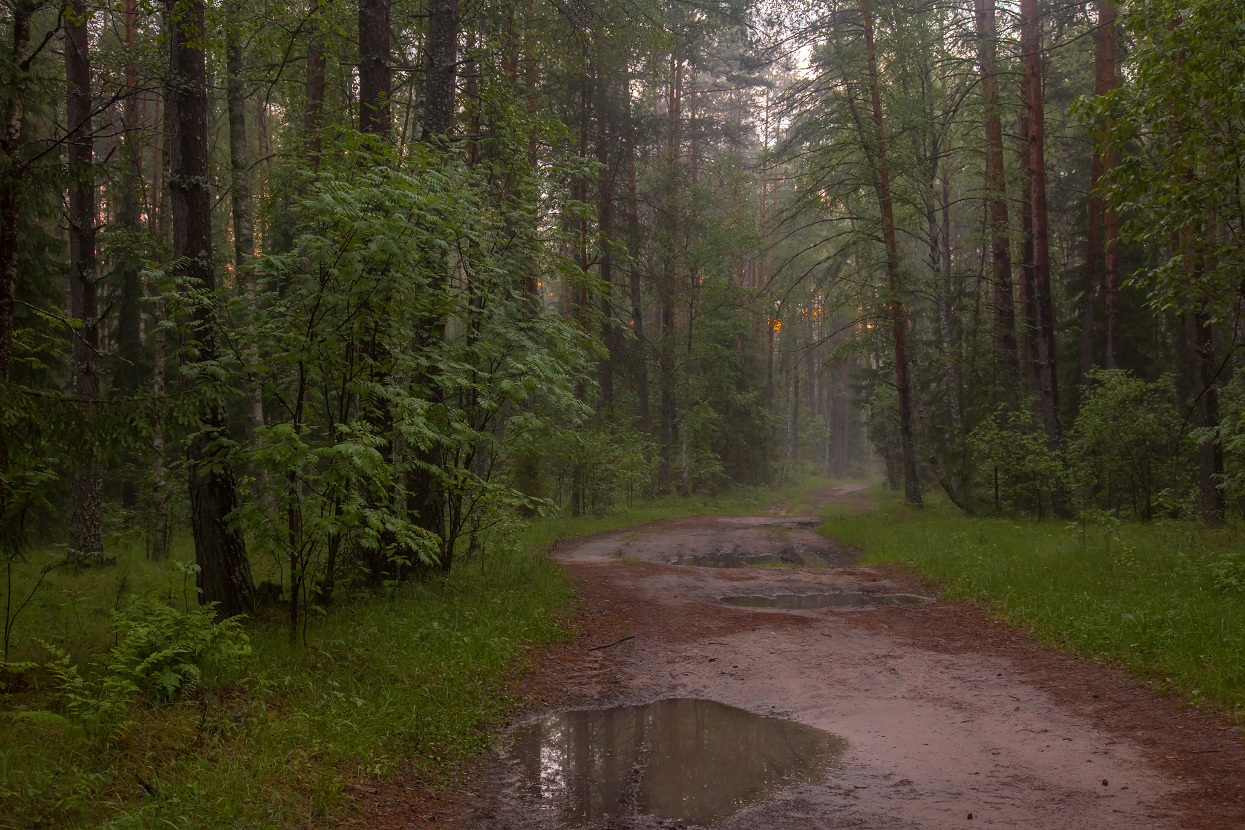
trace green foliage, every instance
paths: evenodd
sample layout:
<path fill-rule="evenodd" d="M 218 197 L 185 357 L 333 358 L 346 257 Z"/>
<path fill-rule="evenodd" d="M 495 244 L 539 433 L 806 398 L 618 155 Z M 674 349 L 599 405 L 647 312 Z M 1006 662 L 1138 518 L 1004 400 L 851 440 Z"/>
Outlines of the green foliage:
<path fill-rule="evenodd" d="M 1221 590 L 1245 594 L 1245 552 L 1236 549 L 1222 552 L 1212 558 L 1210 566 L 1210 571 L 1214 579 L 1215 586 Z"/>
<path fill-rule="evenodd" d="M 293 203 L 293 223 L 302 230 L 289 251 L 261 256 L 254 266 L 266 300 L 255 308 L 239 299 L 235 318 L 255 331 L 263 390 L 282 404 L 282 418 L 258 430 L 253 446 L 239 452 L 250 468 L 267 474 L 255 478 L 242 516 L 258 549 L 285 562 L 292 601 L 312 583 L 345 585 L 449 563 L 460 538 L 492 520 L 485 512 L 502 513 L 527 505 L 527 497 L 494 475 L 532 435 L 571 431 L 587 412 L 573 391 L 588 369 L 583 332 L 557 316 L 534 315 L 521 295 L 524 268 L 559 269 L 567 264 L 538 236 L 516 243 L 508 229 L 509 216 L 492 201 L 487 178 L 424 144 L 409 148 L 400 160 L 366 137 L 343 131 L 336 136 L 332 161 L 302 183 Z"/>
<path fill-rule="evenodd" d="M 216 621 L 214 607 L 193 606 L 180 610 L 158 599 L 140 597 L 135 599 L 124 609 L 111 614 L 118 642 L 101 662 L 104 675 L 122 678 L 140 693 L 161 701 L 175 700 L 196 689 L 201 679 L 204 666 L 211 660 L 236 661 L 251 653 L 249 641 L 239 618 Z"/>
<path fill-rule="evenodd" d="M 1140 0 L 1124 5 L 1123 20 L 1132 38 L 1120 87 L 1102 100 L 1082 102 L 1081 106 L 1109 127 L 1099 139 L 1120 158 L 1107 180 L 1107 194 L 1126 221 L 1125 228 L 1133 238 L 1164 247 L 1177 237 L 1183 244 L 1161 264 L 1136 276 L 1150 290 L 1156 307 L 1182 313 L 1211 304 L 1215 314 L 1227 311 L 1218 304 L 1234 296 L 1245 255 L 1240 228 L 1245 215 L 1238 191 L 1240 161 L 1245 155 L 1245 95 L 1245 30 L 1241 26 L 1239 8 L 1221 0 Z"/>
<path fill-rule="evenodd" d="M 1221 483 L 1228 499 L 1236 503 L 1238 509 L 1245 508 L 1245 371 L 1238 369 L 1220 391 L 1220 424 L 1216 433 L 1224 447 L 1226 472 Z M 1213 436 L 1200 436 L 1204 440 Z"/>
<path fill-rule="evenodd" d="M 124 719 L 135 701 L 142 696 L 154 702 L 171 702 L 196 690 L 209 661 L 237 661 L 251 653 L 249 640 L 238 619 L 216 622 L 213 608 L 195 607 L 181 611 L 156 598 L 137 598 L 123 610 L 110 612 L 117 642 L 86 674 L 60 647 L 44 644 L 53 657 L 45 666 L 56 682 L 56 695 L 63 710 L 92 735 L 106 734 L 115 737 L 129 725 Z"/>
<path fill-rule="evenodd" d="M 1032 414 L 1016 412 L 1001 406 L 993 417 L 984 419 L 970 436 L 970 444 L 976 465 L 980 491 L 993 493 L 996 507 L 1026 506 L 1041 517 L 1045 498 L 1053 491 L 1065 485 L 1066 473 L 1061 457 L 1050 449 L 1045 436 Z"/>
<path fill-rule="evenodd" d="M 1159 512 L 1184 518 L 1192 517 L 1195 484 L 1191 475 L 1192 442 L 1181 412 L 1177 411 L 1174 385 L 1169 379 L 1151 384 L 1122 371 L 1095 370 L 1091 375 L 1092 387 L 1068 436 L 1067 452 L 1074 480 L 1082 487 L 1086 503 L 1097 502 L 1117 512 L 1126 504 L 1133 515 L 1144 520 L 1154 519 Z"/>

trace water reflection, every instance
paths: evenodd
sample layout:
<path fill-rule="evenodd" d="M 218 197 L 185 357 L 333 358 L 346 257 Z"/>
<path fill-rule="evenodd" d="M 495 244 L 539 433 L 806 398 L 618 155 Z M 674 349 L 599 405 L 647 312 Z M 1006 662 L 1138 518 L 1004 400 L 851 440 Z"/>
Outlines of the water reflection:
<path fill-rule="evenodd" d="M 774 596 L 748 595 L 726 596 L 721 599 L 723 603 L 734 606 L 761 608 L 804 609 L 816 609 L 834 607 L 857 607 L 877 605 L 921 604 L 932 601 L 925 597 L 903 594 L 871 594 L 860 592 L 843 593 L 793 594 L 782 594 Z"/>
<path fill-rule="evenodd" d="M 747 554 L 735 552 L 720 552 L 709 554 L 681 555 L 670 560 L 670 564 L 717 568 L 736 568 L 785 566 L 819 568 L 829 568 L 829 563 L 823 556 L 811 551 L 785 550 L 777 554 Z"/>
<path fill-rule="evenodd" d="M 533 795 L 558 801 L 570 823 L 582 825 L 604 816 L 640 813 L 697 824 L 710 824 L 789 785 L 819 780 L 833 766 L 846 745 L 842 739 L 800 723 L 759 715 L 711 701 L 695 699 L 668 699 L 645 705 L 560 713 L 515 731 L 511 754 L 521 769 L 526 787 Z"/>

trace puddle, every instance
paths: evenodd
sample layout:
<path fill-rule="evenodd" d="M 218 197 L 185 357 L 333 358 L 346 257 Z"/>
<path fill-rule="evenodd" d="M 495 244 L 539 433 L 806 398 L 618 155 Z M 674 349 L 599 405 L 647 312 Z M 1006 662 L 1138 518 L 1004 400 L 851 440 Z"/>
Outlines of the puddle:
<path fill-rule="evenodd" d="M 871 594 L 860 592 L 842 593 L 786 594 L 772 596 L 750 595 L 725 596 L 721 599 L 723 603 L 734 606 L 758 608 L 811 609 L 870 606 L 875 605 L 894 605 L 921 604 L 933 601 L 925 597 L 902 594 Z"/>
<path fill-rule="evenodd" d="M 820 780 L 833 767 L 847 744 L 841 738 L 793 721 L 763 716 L 706 699 L 666 699 L 645 705 L 559 713 L 515 731 L 509 753 L 519 766 L 526 791 L 561 807 L 566 821 L 579 826 L 610 816 L 644 814 L 663 819 L 680 819 L 694 826 L 713 823 L 788 786 Z"/>
<path fill-rule="evenodd" d="M 791 549 L 786 549 L 776 554 L 766 554 L 750 555 L 737 552 L 720 552 L 709 554 L 699 554 L 688 556 L 679 556 L 670 561 L 671 564 L 719 568 L 738 568 L 786 566 L 820 568 L 830 567 L 830 563 L 824 558 L 816 553 Z"/>

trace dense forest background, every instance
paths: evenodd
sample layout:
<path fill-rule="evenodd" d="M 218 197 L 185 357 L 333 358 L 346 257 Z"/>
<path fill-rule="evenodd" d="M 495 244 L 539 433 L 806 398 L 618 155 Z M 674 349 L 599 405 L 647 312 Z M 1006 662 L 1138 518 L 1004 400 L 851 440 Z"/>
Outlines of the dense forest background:
<path fill-rule="evenodd" d="M 1224 521 L 1245 495 L 1245 380 L 1240 361 L 1245 73 L 1239 10 L 1224 0 L 1049 3 L 842 2 L 479 0 L 167 3 L 5 0 L 0 171 L 0 548 L 8 573 L 38 545 L 63 545 L 46 567 L 106 565 L 111 547 L 139 543 L 160 560 L 177 534 L 192 533 L 201 598 L 225 617 L 255 609 L 254 562 L 275 562 L 268 591 L 284 596 L 292 623 L 343 594 L 439 570 L 508 542 L 526 517 L 561 509 L 586 515 L 653 494 L 711 492 L 807 472 L 859 477 L 878 470 L 914 504 L 938 488 L 965 511 Z M 9 590 L 4 644 L 17 606 Z"/>

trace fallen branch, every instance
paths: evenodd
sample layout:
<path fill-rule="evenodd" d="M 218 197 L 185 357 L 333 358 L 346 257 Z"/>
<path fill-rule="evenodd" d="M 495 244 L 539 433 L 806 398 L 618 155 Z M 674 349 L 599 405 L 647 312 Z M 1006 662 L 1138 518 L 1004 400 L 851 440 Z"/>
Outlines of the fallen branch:
<path fill-rule="evenodd" d="M 609 648 L 627 641 L 633 639 L 636 635 L 628 635 L 610 643 L 590 648 L 586 651 L 590 652 Z"/>

